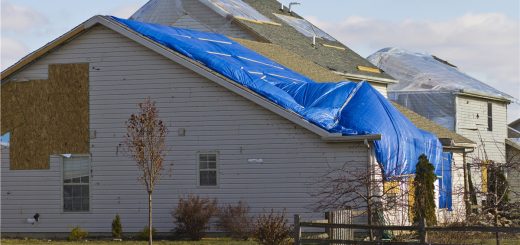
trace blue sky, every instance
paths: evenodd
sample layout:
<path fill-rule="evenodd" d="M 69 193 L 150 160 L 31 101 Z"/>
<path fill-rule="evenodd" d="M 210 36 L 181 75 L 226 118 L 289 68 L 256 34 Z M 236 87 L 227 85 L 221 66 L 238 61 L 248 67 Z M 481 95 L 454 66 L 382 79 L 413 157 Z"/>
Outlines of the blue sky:
<path fill-rule="evenodd" d="M 335 0 L 298 0 L 302 4 L 294 7 L 295 11 L 307 18 L 312 22 L 365 57 L 384 47 L 399 47 L 414 51 L 431 53 L 449 61 L 467 73 L 520 99 L 520 0 L 422 0 L 369 0 L 357 1 Z M 87 1 L 69 0 L 1 0 L 2 13 L 1 36 L 1 66 L 3 70 L 25 55 L 57 37 L 95 14 L 106 14 L 127 17 L 148 0 L 91 0 Z M 520 106 L 512 105 L 509 111 L 508 122 L 520 117 Z M 294 0 L 282 0 L 286 5 Z"/>

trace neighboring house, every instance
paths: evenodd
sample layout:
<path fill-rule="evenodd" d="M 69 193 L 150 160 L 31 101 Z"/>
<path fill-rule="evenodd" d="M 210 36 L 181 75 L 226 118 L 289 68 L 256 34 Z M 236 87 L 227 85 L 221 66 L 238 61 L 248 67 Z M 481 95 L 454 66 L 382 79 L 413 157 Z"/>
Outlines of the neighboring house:
<path fill-rule="evenodd" d="M 385 48 L 371 55 L 368 59 L 380 68 L 399 80 L 399 83 L 389 87 L 389 95 L 390 99 L 424 116 L 445 127 L 472 140 L 479 145 L 473 154 L 474 159 L 489 160 L 501 163 L 505 162 L 505 145 L 504 141 L 507 136 L 507 106 L 514 98 L 482 82 L 465 74 L 452 64 L 437 57 L 427 54 L 415 53 L 395 48 Z"/>
<path fill-rule="evenodd" d="M 512 201 L 520 202 L 520 138 L 510 138 L 506 140 L 506 154 L 508 163 L 512 166 L 507 173 L 508 184 L 510 185 L 510 189 L 509 196 Z"/>
<path fill-rule="evenodd" d="M 477 146 L 472 154 L 468 154 L 467 163 L 473 163 L 472 183 L 477 191 L 486 192 L 486 181 L 482 177 L 487 178 L 485 169 L 482 164 L 489 160 L 498 163 L 506 162 L 507 115 L 507 105 L 516 99 L 462 72 L 454 65 L 433 55 L 412 52 L 395 48 L 385 48 L 367 57 L 371 62 L 398 80 L 400 82 L 389 86 L 389 98 L 394 101 L 447 128 L 476 142 Z"/>
<path fill-rule="evenodd" d="M 508 138 L 520 138 L 520 118 L 508 124 Z"/>
<path fill-rule="evenodd" d="M 511 187 L 511 198 L 516 201 L 520 201 L 520 118 L 508 124 L 508 139 L 506 139 L 506 161 L 515 166 L 516 167 L 508 172 L 508 180 Z"/>
<path fill-rule="evenodd" d="M 354 81 L 367 81 L 386 97 L 386 88 L 388 84 L 396 83 L 397 81 L 377 68 L 365 59 L 331 36 L 309 22 L 285 6 L 275 0 L 267 0 L 257 1 L 253 0 L 233 1 L 207 0 L 151 0 L 133 14 L 130 19 L 197 30 L 216 32 L 231 37 L 276 44 L 287 50 L 302 56 L 309 60 L 338 74 L 345 80 Z"/>

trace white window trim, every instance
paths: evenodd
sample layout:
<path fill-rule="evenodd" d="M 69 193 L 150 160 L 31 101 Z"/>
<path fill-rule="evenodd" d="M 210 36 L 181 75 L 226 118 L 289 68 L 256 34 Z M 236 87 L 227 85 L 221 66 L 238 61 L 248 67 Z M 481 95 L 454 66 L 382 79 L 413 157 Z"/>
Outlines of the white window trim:
<path fill-rule="evenodd" d="M 60 213 L 63 214 L 73 214 L 92 213 L 92 166 L 91 155 L 89 154 L 72 154 L 71 157 L 86 157 L 88 158 L 89 168 L 89 210 L 87 211 L 65 211 L 64 208 L 64 200 L 63 196 L 64 186 L 63 178 L 64 174 L 64 161 L 65 157 L 59 154 L 58 155 L 56 155 L 60 157 L 60 209 Z"/>
<path fill-rule="evenodd" d="M 196 161 L 197 169 L 196 167 L 197 172 L 196 173 L 197 179 L 197 183 L 196 184 L 197 188 L 204 188 L 215 189 L 220 187 L 220 179 L 219 175 L 220 169 L 219 164 L 220 166 L 220 161 L 219 157 L 220 155 L 218 151 L 212 150 L 214 151 L 198 151 L 196 155 Z M 216 169 L 215 167 L 216 175 L 216 185 L 212 186 L 206 185 L 200 185 L 200 170 L 201 172 L 200 165 L 200 155 L 202 154 L 215 154 L 216 156 Z"/>

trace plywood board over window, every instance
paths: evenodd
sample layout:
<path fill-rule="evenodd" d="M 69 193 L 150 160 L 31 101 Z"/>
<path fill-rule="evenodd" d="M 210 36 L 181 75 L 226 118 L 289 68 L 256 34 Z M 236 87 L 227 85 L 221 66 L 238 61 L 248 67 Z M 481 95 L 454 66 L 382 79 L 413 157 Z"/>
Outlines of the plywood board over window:
<path fill-rule="evenodd" d="M 10 132 L 10 169 L 49 169 L 49 155 L 66 153 L 81 154 L 89 153 L 88 108 L 88 96 L 89 64 L 54 64 L 49 66 L 49 80 L 10 81 L 4 82 L 1 87 L 1 133 Z"/>

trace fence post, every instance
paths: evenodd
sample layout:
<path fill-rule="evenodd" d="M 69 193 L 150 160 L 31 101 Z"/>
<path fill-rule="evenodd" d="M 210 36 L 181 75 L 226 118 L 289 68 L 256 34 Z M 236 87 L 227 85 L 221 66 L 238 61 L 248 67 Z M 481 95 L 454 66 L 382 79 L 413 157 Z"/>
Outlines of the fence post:
<path fill-rule="evenodd" d="M 426 219 L 424 218 L 419 220 L 419 225 L 418 229 L 420 242 L 422 244 L 427 244 L 427 233 L 425 228 L 426 226 Z"/>
<path fill-rule="evenodd" d="M 301 236 L 300 217 L 300 215 L 296 214 L 295 214 L 294 217 L 294 243 L 295 245 L 299 245 L 302 243 L 300 242 Z"/>

